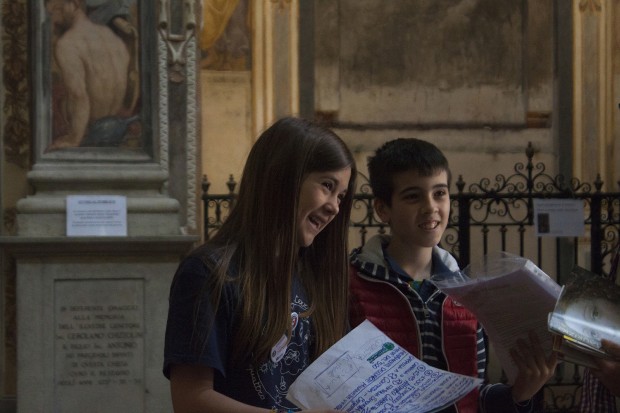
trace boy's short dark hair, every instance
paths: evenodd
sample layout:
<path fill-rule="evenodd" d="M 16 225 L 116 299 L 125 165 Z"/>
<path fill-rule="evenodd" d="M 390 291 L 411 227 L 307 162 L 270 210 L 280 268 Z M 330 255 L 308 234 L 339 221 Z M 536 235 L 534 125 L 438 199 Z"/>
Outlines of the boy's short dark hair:
<path fill-rule="evenodd" d="M 451 175 L 447 159 L 437 147 L 429 142 L 414 138 L 398 138 L 385 143 L 375 151 L 375 155 L 368 158 L 368 167 L 370 184 L 375 196 L 390 206 L 394 187 L 393 178 L 395 174 L 408 171 L 414 171 L 423 176 L 431 176 L 440 171 L 446 171 L 448 175 L 448 185 L 450 185 Z"/>

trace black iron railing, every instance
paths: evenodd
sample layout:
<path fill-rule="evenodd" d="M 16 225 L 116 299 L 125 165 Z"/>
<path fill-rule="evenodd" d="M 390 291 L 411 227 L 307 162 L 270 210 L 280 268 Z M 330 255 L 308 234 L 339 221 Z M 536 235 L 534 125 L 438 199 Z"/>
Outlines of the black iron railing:
<path fill-rule="evenodd" d="M 448 228 L 442 241 L 442 246 L 450 251 L 464 268 L 476 257 L 494 250 L 506 251 L 530 258 L 540 266 L 549 255 L 545 244 L 556 242 L 557 255 L 567 248 L 551 237 L 536 237 L 534 229 L 533 204 L 534 199 L 580 199 L 584 201 L 586 235 L 563 241 L 575 249 L 569 252 L 577 260 L 586 256 L 588 262 L 580 262 L 596 273 L 605 274 L 613 247 L 619 242 L 620 212 L 620 192 L 602 192 L 603 182 L 598 178 L 593 184 L 580 182 L 577 178 L 566 181 L 561 175 L 552 176 L 547 173 L 544 163 L 533 163 L 534 151 L 530 143 L 526 149 L 527 163 L 514 164 L 514 174 L 507 176 L 498 173 L 493 180 L 486 178 L 467 186 L 460 174 L 455 184 L 458 192 L 451 194 L 452 211 Z M 354 199 L 351 226 L 352 235 L 358 234 L 357 243 L 353 236 L 352 243 L 364 244 L 370 233 L 386 231 L 386 227 L 376 216 L 372 207 L 373 197 L 367 179 L 361 174 Z M 202 188 L 204 237 L 206 239 L 221 226 L 235 200 L 236 182 L 231 174 L 227 183 L 228 194 L 210 194 L 207 176 L 203 177 Z"/>
<path fill-rule="evenodd" d="M 493 179 L 485 178 L 476 183 L 467 185 L 460 174 L 455 184 L 458 192 L 451 194 L 451 212 L 450 221 L 441 243 L 459 262 L 462 268 L 493 251 L 504 251 L 519 255 L 530 259 L 561 284 L 564 276 L 576 264 L 586 267 L 597 274 L 608 275 L 612 253 L 620 241 L 620 192 L 603 192 L 603 183 L 599 176 L 592 184 L 573 179 L 567 180 L 561 175 L 552 176 L 547 172 L 544 163 L 533 163 L 534 149 L 530 143 L 525 150 L 527 163 L 515 163 L 512 175 L 497 174 Z M 578 199 L 584 201 L 584 236 L 571 238 L 538 236 L 534 227 L 534 199 Z M 575 411 L 582 379 L 580 367 L 566 364 L 559 367 L 555 380 L 545 387 L 538 411 L 554 413 Z M 374 213 L 372 192 L 367 179 L 361 174 L 354 199 L 350 228 L 350 245 L 355 246 L 364 244 L 368 237 L 376 233 L 385 233 L 387 229 Z M 236 183 L 232 174 L 227 183 L 229 192 L 225 194 L 209 194 L 210 183 L 205 175 L 202 183 L 204 216 L 204 238 L 208 239 L 221 225 L 235 201 Z"/>

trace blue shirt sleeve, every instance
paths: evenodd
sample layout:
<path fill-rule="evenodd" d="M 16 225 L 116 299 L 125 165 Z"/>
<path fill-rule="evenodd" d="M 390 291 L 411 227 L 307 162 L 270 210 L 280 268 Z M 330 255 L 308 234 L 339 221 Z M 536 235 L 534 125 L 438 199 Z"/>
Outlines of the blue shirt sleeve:
<path fill-rule="evenodd" d="M 199 257 L 191 256 L 182 261 L 176 273 L 170 289 L 169 306 L 165 337 L 164 360 L 163 372 L 166 377 L 170 378 L 170 367 L 174 364 L 188 364 L 201 365 L 215 369 L 225 376 L 229 349 L 232 341 L 231 334 L 234 315 L 234 307 L 236 300 L 231 286 L 227 285 L 223 290 L 218 310 L 214 318 L 211 298 L 204 285 L 212 275 L 205 263 Z"/>

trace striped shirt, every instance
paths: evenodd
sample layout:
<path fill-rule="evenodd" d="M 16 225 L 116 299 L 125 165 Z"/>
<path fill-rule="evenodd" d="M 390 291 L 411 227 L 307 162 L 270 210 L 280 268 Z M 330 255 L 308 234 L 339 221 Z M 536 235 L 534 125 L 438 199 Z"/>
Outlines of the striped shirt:
<path fill-rule="evenodd" d="M 616 399 L 602 383 L 596 377 L 591 374 L 590 370 L 586 368 L 584 372 L 584 377 L 580 403 L 579 408 L 579 413 L 617 413 L 616 404 Z"/>
<path fill-rule="evenodd" d="M 442 351 L 442 334 L 441 329 L 442 305 L 446 295 L 437 289 L 434 284 L 425 280 L 418 286 L 412 285 L 411 278 L 389 255 L 384 247 L 384 256 L 388 264 L 389 269 L 386 280 L 396 286 L 407 298 L 415 315 L 420 331 L 422 346 L 421 355 L 424 362 L 432 366 L 447 371 L 447 364 Z M 477 350 L 478 356 L 477 363 L 478 377 L 484 380 L 486 368 L 486 349 L 482 327 L 478 323 L 477 332 Z M 433 256 L 432 268 L 431 273 L 436 274 L 450 271 L 437 257 Z"/>
<path fill-rule="evenodd" d="M 584 371 L 584 377 L 579 408 L 579 413 L 617 413 L 616 399 L 600 380 L 594 376 L 587 367 Z M 611 260 L 611 265 L 608 278 L 613 282 L 616 281 L 620 267 L 620 243 L 619 243 Z"/>

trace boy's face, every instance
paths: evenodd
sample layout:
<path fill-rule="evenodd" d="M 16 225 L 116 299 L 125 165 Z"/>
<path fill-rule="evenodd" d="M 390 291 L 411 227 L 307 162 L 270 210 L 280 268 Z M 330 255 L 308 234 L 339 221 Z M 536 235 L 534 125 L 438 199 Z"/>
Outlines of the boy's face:
<path fill-rule="evenodd" d="M 447 171 L 443 170 L 429 177 L 420 176 L 417 171 L 407 171 L 396 174 L 393 179 L 394 189 L 390 206 L 377 198 L 375 208 L 381 220 L 390 224 L 392 240 L 411 247 L 430 248 L 438 244 L 447 225 L 450 211 L 450 202 Z"/>

